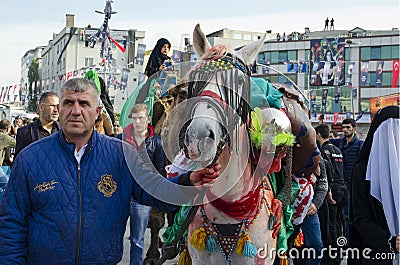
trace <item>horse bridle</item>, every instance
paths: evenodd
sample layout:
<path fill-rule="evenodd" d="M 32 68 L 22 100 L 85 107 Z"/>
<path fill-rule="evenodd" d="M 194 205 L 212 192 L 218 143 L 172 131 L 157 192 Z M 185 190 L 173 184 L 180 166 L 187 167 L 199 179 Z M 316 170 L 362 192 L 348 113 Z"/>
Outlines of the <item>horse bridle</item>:
<path fill-rule="evenodd" d="M 211 106 L 211 107 L 216 113 L 220 119 L 219 121 L 217 118 L 217 122 L 222 121 L 221 127 L 222 129 L 222 136 L 217 146 L 216 154 L 214 158 L 212 163 L 207 167 L 211 167 L 215 164 L 227 143 L 230 147 L 230 134 L 233 129 L 229 127 L 229 122 L 226 115 L 224 106 L 220 105 L 224 103 L 220 100 L 215 100 L 214 97 L 204 96 L 199 95 L 197 103 L 193 107 L 188 120 L 184 125 L 180 131 L 179 136 L 179 143 L 180 147 L 184 152 L 186 157 L 189 158 L 188 150 L 186 145 L 184 144 L 184 140 L 187 129 L 190 123 L 192 122 L 195 110 L 198 105 L 202 103 L 205 103 Z"/>

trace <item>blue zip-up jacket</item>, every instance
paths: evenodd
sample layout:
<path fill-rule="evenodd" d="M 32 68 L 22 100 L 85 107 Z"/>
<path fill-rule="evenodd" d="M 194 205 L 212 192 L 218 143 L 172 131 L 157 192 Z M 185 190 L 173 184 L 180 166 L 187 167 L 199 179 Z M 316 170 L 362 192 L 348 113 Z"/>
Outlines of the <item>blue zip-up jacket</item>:
<path fill-rule="evenodd" d="M 117 264 L 123 257 L 123 238 L 129 213 L 129 204 L 132 193 L 138 202 L 154 207 L 161 211 L 172 211 L 177 207 L 154 198 L 150 194 L 160 193 L 172 194 L 180 200 L 189 202 L 191 198 L 179 186 L 171 185 L 170 181 L 145 166 L 133 148 L 119 140 L 94 132 L 87 146 L 79 164 L 74 156 L 75 145 L 68 143 L 60 132 L 35 142 L 25 149 L 17 156 L 0 209 L 0 264 L 32 264 L 36 265 L 57 264 L 89 264 L 103 265 Z M 188 183 L 188 174 L 171 180 L 176 183 Z M 137 184 L 137 179 L 141 180 L 141 186 Z M 129 166 L 126 161 L 130 161 Z"/>
<path fill-rule="evenodd" d="M 355 135 L 354 136 L 354 137 L 348 144 L 346 138 L 344 137 L 337 139 L 330 139 L 330 142 L 336 146 L 341 150 L 343 157 L 343 167 L 344 179 L 346 184 L 347 190 L 350 190 L 351 182 L 352 172 L 357 160 L 360 151 L 364 142 Z"/>

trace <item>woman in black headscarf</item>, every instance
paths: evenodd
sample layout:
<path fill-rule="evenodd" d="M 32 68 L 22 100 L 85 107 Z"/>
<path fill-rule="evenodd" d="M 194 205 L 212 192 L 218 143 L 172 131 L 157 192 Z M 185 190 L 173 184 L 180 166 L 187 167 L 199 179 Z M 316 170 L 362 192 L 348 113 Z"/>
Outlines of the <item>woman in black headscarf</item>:
<path fill-rule="evenodd" d="M 379 110 L 372 122 L 367 137 L 361 150 L 356 164 L 353 170 L 351 197 L 351 221 L 350 248 L 359 248 L 359 259 L 349 257 L 348 264 L 362 264 L 385 265 L 393 264 L 393 258 L 396 254 L 398 259 L 399 243 L 399 218 L 398 214 L 399 192 L 398 182 L 399 174 L 399 106 L 389 106 Z M 366 250 L 368 247 L 371 251 Z M 390 259 L 389 255 L 393 255 Z"/>
<path fill-rule="evenodd" d="M 157 42 L 154 48 L 151 53 L 147 64 L 145 70 L 145 74 L 149 77 L 151 76 L 155 73 L 164 69 L 170 65 L 167 64 L 171 64 L 173 63 L 171 58 L 166 54 L 170 51 L 171 45 L 171 44 L 168 40 L 164 38 L 160 38 Z"/>

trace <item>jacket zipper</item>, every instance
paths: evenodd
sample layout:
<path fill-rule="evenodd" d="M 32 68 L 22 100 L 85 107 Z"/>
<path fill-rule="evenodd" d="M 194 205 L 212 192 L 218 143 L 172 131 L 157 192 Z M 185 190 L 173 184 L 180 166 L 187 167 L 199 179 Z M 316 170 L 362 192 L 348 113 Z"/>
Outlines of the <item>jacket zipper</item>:
<path fill-rule="evenodd" d="M 81 244 L 82 218 L 82 201 L 81 182 L 81 172 L 80 163 L 78 163 L 78 191 L 79 207 L 78 222 L 78 226 L 77 245 L 77 257 L 76 264 L 79 265 L 81 262 Z"/>

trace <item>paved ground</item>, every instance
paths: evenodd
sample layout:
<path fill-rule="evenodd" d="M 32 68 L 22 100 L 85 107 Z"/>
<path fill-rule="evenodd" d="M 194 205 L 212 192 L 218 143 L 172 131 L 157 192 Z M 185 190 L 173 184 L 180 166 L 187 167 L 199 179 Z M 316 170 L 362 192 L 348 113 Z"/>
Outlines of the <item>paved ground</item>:
<path fill-rule="evenodd" d="M 122 261 L 119 263 L 117 264 L 120 265 L 129 265 L 129 252 L 130 248 L 129 235 L 130 231 L 129 226 L 129 221 L 128 219 L 127 226 L 124 238 L 124 253 Z M 146 254 L 148 247 L 149 249 L 150 241 L 150 229 L 146 229 L 145 240 L 145 252 Z M 167 265 L 170 265 L 177 264 L 178 260 L 178 257 L 176 257 L 176 258 L 172 260 L 169 260 L 163 264 Z M 160 232 L 160 236 L 164 233 L 165 229 L 164 227 Z M 165 223 L 167 224 L 167 220 Z"/>

